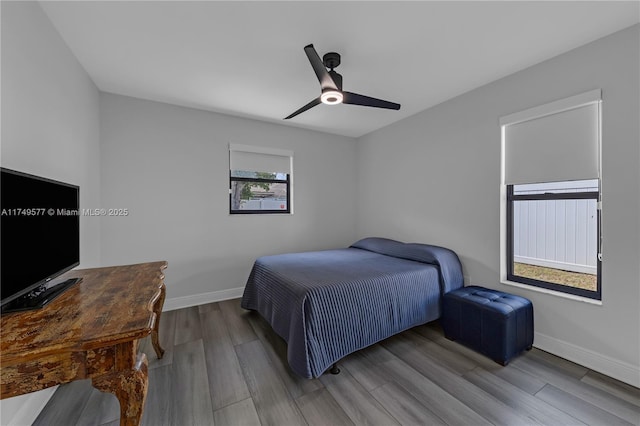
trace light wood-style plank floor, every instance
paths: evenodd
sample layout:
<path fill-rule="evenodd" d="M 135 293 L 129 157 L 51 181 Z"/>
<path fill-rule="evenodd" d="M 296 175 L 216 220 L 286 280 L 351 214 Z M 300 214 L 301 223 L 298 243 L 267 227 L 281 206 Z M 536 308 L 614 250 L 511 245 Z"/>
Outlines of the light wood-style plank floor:
<path fill-rule="evenodd" d="M 140 347 L 149 357 L 149 390 L 143 418 L 143 425 L 275 425 L 531 425 L 640 425 L 640 390 L 539 350 L 527 352 L 504 367 L 444 337 L 438 322 L 414 328 L 349 356 L 339 363 L 342 372 L 338 375 L 327 374 L 312 380 L 299 378 L 289 370 L 286 360 L 286 344 L 259 315 L 241 310 L 238 299 L 162 313 L 160 337 L 166 352 L 162 360 L 156 359 L 149 340 L 142 340 Z M 37 419 L 34 425 L 118 425 L 119 405 L 114 396 L 96 391 L 87 380 L 60 386 Z"/>

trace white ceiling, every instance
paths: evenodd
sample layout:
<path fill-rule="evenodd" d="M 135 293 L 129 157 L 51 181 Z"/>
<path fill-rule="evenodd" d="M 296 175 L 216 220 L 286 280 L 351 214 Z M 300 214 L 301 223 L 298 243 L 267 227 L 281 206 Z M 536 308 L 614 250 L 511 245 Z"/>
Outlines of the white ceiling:
<path fill-rule="evenodd" d="M 230 2 L 142 1 L 67 2 L 47 1 L 41 3 L 47 15 L 100 90 L 125 95 L 350 136 L 361 136 L 470 90 L 639 22 L 639 2 L 590 1 L 500 2 L 470 1 L 381 2 L 239 1 Z M 336 70 L 343 75 L 345 90 L 401 103 L 401 111 L 384 110 L 348 105 L 320 105 L 288 121 L 282 119 L 320 94 L 319 84 L 303 50 L 308 43 L 314 44 L 320 56 L 331 50 L 342 54 L 342 63 Z"/>

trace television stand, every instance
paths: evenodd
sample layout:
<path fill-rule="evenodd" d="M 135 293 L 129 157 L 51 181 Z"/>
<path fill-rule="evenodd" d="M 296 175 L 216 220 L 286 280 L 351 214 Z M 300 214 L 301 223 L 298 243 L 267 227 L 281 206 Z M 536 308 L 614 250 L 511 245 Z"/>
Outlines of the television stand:
<path fill-rule="evenodd" d="M 82 281 L 82 278 L 71 278 L 60 282 L 52 282 L 44 284 L 32 291 L 10 302 L 2 307 L 1 312 L 6 313 L 38 309 L 43 307 L 52 301 L 70 287 L 78 282 Z"/>
<path fill-rule="evenodd" d="M 82 277 L 82 282 L 71 287 L 55 300 L 41 309 L 0 315 L 0 327 L 2 334 L 0 341 L 0 399 L 8 398 L 80 379 L 90 379 L 96 389 L 114 394 L 120 403 L 120 426 L 138 426 L 142 417 L 148 382 L 146 354 L 138 352 L 138 340 L 150 335 L 152 344 L 158 358 L 162 357 L 164 351 L 159 343 L 158 329 L 166 292 L 163 271 L 168 264 L 164 261 L 147 263 L 68 271 L 60 279 Z"/>

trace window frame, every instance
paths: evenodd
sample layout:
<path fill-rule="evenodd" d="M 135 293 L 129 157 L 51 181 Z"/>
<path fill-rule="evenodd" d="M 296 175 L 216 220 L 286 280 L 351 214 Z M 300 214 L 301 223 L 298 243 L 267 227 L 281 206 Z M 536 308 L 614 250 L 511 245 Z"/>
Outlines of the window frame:
<path fill-rule="evenodd" d="M 506 237 L 506 277 L 508 281 L 527 285 L 595 300 L 602 301 L 601 277 L 602 263 L 600 247 L 601 237 L 601 227 L 600 190 L 594 191 L 568 192 L 546 192 L 542 194 L 514 194 L 514 185 L 510 184 L 506 186 Z M 592 291 L 579 288 L 521 276 L 514 274 L 514 219 L 513 215 L 514 207 L 514 202 L 521 201 L 571 200 L 579 200 L 581 199 L 595 199 L 598 207 L 596 208 L 597 216 L 596 220 L 597 226 L 596 234 L 597 238 L 596 271 L 596 291 Z M 598 178 L 598 183 L 600 187 L 600 181 Z"/>
<path fill-rule="evenodd" d="M 540 105 L 499 117 L 500 141 L 500 203 L 499 218 L 500 226 L 499 275 L 501 283 L 555 296 L 597 305 L 603 305 L 602 291 L 602 271 L 603 251 L 602 212 L 603 208 L 602 195 L 602 123 L 603 119 L 602 108 L 602 89 L 595 89 Z M 535 285 L 538 283 L 525 283 L 521 280 L 513 281 L 513 274 L 508 274 L 508 269 L 513 267 L 512 258 L 513 242 L 511 221 L 507 218 L 510 203 L 507 199 L 507 188 L 509 184 L 541 183 L 536 179 L 532 182 L 515 182 L 507 173 L 507 163 L 510 159 L 507 155 L 507 127 L 521 123 L 538 119 L 590 105 L 597 104 L 596 154 L 597 158 L 597 176 L 579 175 L 570 175 L 560 176 L 562 181 L 598 179 L 597 219 L 597 292 L 586 291 L 585 295 L 577 295 L 566 290 L 569 286 L 558 285 L 552 289 L 541 281 L 545 286 Z M 552 176 L 543 176 L 547 179 Z"/>
<path fill-rule="evenodd" d="M 233 176 L 233 171 L 229 170 L 229 214 L 233 215 L 240 214 L 238 215 L 251 214 L 291 214 L 291 176 L 288 172 L 285 179 L 269 179 L 261 178 L 239 177 Z M 234 181 L 243 182 L 274 183 L 282 183 L 286 184 L 286 209 L 255 210 L 235 210 L 232 208 L 233 204 L 232 195 L 232 184 Z"/>

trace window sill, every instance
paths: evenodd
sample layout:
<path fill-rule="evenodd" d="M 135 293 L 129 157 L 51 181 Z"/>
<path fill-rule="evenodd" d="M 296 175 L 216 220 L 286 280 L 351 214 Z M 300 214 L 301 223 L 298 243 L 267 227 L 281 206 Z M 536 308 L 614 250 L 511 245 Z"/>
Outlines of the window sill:
<path fill-rule="evenodd" d="M 276 217 L 280 216 L 285 217 L 291 216 L 295 213 L 291 212 L 287 212 L 289 213 L 229 213 L 228 216 L 232 217 L 236 217 L 257 216 L 276 216 Z"/>
<path fill-rule="evenodd" d="M 520 283 L 507 280 L 501 280 L 501 284 L 517 287 L 536 292 L 547 294 L 554 296 L 572 300 L 590 304 L 600 306 L 603 304 L 601 300 L 592 299 L 588 298 L 560 292 L 543 288 Z"/>

